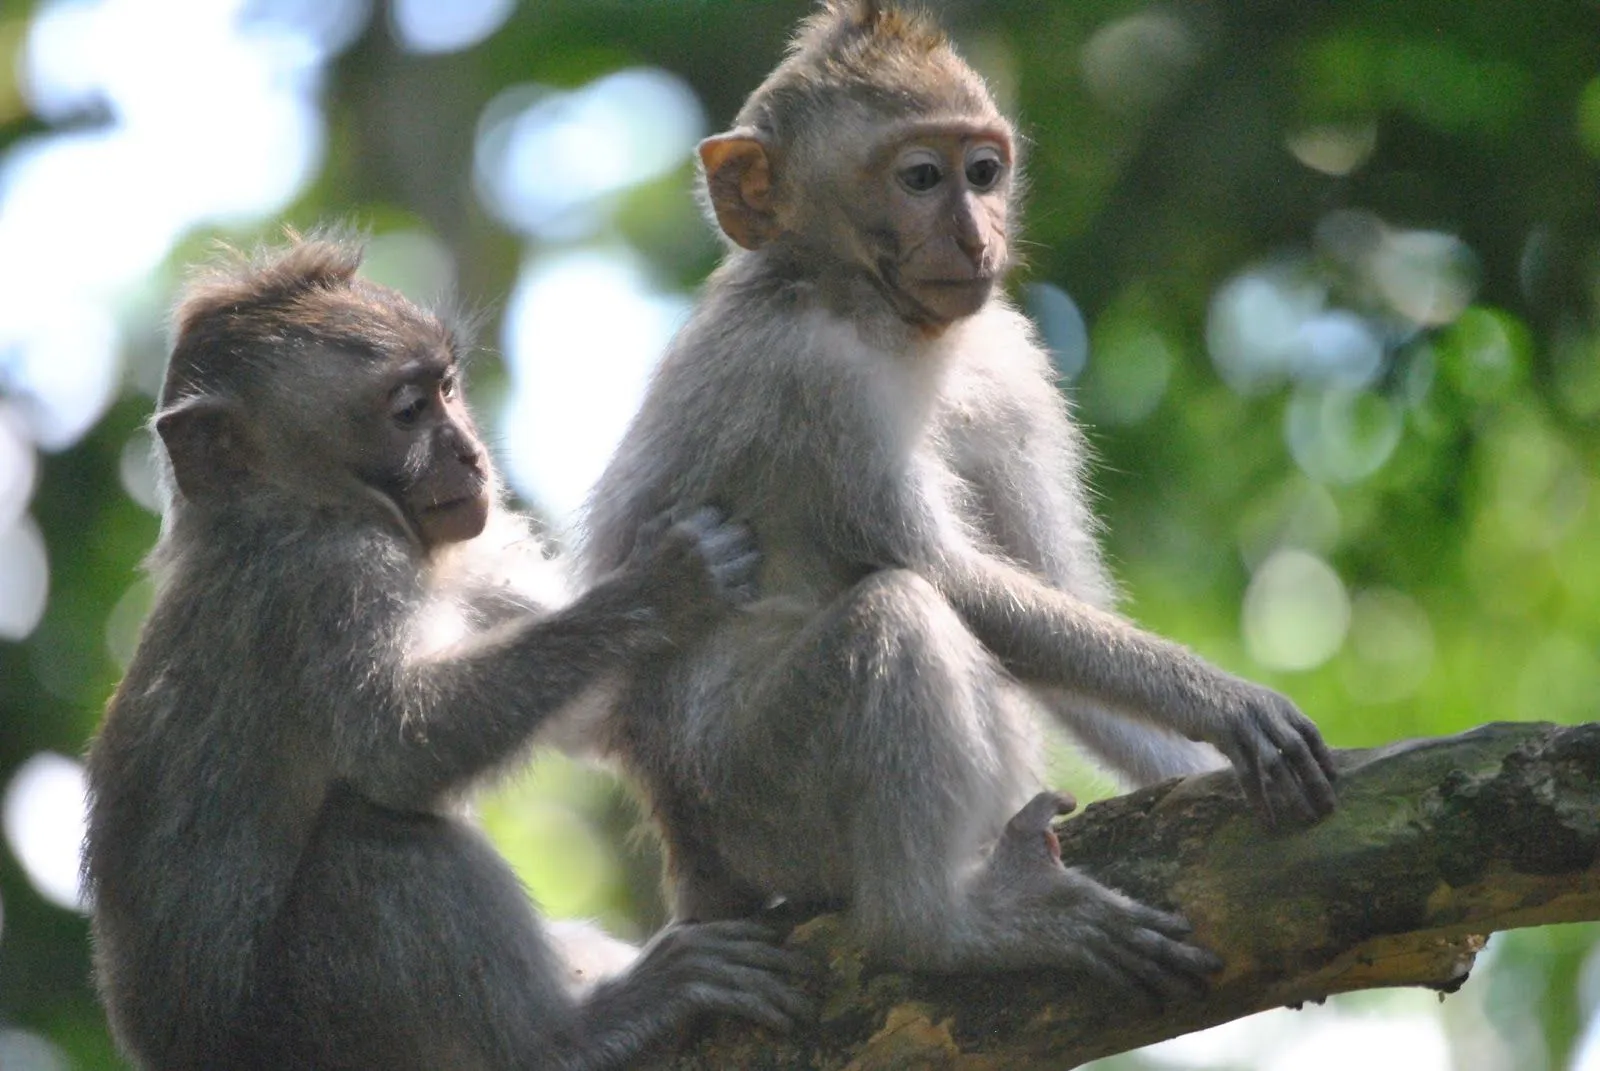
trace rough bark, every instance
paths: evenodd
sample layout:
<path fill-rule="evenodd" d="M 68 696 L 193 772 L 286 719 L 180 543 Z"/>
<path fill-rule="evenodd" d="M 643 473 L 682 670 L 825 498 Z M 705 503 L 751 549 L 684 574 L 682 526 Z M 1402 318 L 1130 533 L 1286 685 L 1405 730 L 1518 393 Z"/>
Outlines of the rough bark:
<path fill-rule="evenodd" d="M 881 1071 L 916 1068 L 993 1071 L 1061 1069 L 1276 1006 L 1319 1000 L 1330 994 L 1386 986 L 1426 986 L 1450 993 L 1463 983 L 1488 932 L 1516 927 L 1600 918 L 1600 723 L 1565 728 L 1541 724 L 1492 724 L 1455 736 L 1341 753 L 1340 808 L 1311 830 L 1271 832 L 1250 812 L 1228 774 L 1171 782 L 1091 805 L 1060 828 L 1064 860 L 1147 902 L 1183 911 L 1195 926 L 1195 939 L 1221 954 L 1227 965 L 1204 998 L 1157 1009 L 1041 972 L 960 976 L 911 976 L 873 968 L 850 946 L 840 917 L 824 916 L 801 925 L 789 939 L 826 965 L 816 986 L 824 1007 L 820 1022 L 787 1037 L 728 1022 L 716 1024 L 663 1067 Z"/>

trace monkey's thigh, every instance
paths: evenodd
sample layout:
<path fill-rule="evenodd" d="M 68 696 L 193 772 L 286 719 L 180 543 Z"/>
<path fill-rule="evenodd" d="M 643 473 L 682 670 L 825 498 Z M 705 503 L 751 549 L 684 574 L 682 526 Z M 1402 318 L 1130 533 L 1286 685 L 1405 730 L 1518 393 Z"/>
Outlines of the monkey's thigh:
<path fill-rule="evenodd" d="M 562 1021 L 567 997 L 557 989 L 557 972 L 527 898 L 506 864 L 476 831 L 442 816 L 392 812 L 344 791 L 328 804 L 297 877 L 293 896 L 274 933 L 267 989 L 277 1024 L 262 1042 L 283 1067 L 419 1069 L 492 1069 L 533 1066 L 550 1039 L 540 1031 Z"/>
<path fill-rule="evenodd" d="M 760 666 L 747 666 L 728 720 L 732 727 L 720 781 L 737 805 L 717 808 L 720 839 L 747 879 L 776 894 L 798 899 L 853 900 L 888 873 L 914 881 L 946 883 L 951 865 L 993 837 L 1038 784 L 1041 748 L 1026 696 L 929 582 L 910 570 L 885 570 L 864 578 L 806 623 L 778 653 L 765 652 Z"/>

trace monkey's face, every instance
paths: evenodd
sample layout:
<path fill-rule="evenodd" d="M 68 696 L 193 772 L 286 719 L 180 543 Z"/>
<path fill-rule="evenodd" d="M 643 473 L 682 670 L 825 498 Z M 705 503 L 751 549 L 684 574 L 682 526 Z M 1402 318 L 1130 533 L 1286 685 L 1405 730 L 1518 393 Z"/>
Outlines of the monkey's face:
<path fill-rule="evenodd" d="M 982 309 L 1009 264 L 1007 219 L 1012 187 L 1013 150 L 1010 129 L 997 117 L 903 121 L 855 112 L 841 116 L 825 138 L 772 152 L 762 131 L 743 128 L 708 139 L 699 146 L 710 198 L 721 228 L 739 245 L 755 251 L 775 242 L 787 248 L 790 260 L 820 278 L 844 272 L 865 274 L 904 321 L 936 330 Z"/>
<path fill-rule="evenodd" d="M 980 124 L 923 122 L 895 132 L 872 153 L 864 170 L 860 203 L 869 215 L 864 230 L 874 269 L 908 321 L 941 327 L 982 309 L 1008 264 L 1007 218 L 1011 184 L 1012 151 L 1009 133 L 1002 128 Z"/>
<path fill-rule="evenodd" d="M 366 481 L 390 497 L 429 549 L 477 537 L 485 526 L 491 506 L 491 484 L 488 460 L 463 397 L 455 364 L 443 353 L 407 361 L 392 369 L 381 381 L 382 395 L 368 448 L 363 467 Z"/>

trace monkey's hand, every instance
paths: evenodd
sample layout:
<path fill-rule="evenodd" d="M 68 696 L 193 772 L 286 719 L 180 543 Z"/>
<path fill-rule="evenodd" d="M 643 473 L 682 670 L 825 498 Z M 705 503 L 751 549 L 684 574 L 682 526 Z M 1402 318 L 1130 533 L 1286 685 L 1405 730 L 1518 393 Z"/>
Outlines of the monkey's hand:
<path fill-rule="evenodd" d="M 1241 679 L 1226 678 L 1220 723 L 1202 738 L 1223 752 L 1235 769 L 1247 798 L 1262 814 L 1270 827 L 1286 820 L 1313 823 L 1333 811 L 1336 801 L 1333 783 L 1337 776 L 1332 756 L 1315 725 L 1289 699 L 1272 690 Z"/>
<path fill-rule="evenodd" d="M 760 557 L 747 526 L 727 522 L 718 510 L 704 506 L 691 512 L 669 511 L 646 524 L 639 532 L 628 566 L 648 578 L 646 590 L 652 606 L 661 614 L 667 635 L 677 638 L 696 633 L 726 608 L 747 605 L 757 597 L 757 579 Z"/>
<path fill-rule="evenodd" d="M 707 1012 L 732 1014 L 784 1031 L 815 1016 L 815 1004 L 798 989 L 798 981 L 811 973 L 811 961 L 802 954 L 777 947 L 773 930 L 757 922 L 733 920 L 702 923 L 683 923 L 667 926 L 645 948 L 623 983 L 658 1004 L 662 1015 L 681 1023 Z"/>
<path fill-rule="evenodd" d="M 1091 978 L 1158 1005 L 1201 994 L 1208 975 L 1222 968 L 1221 960 L 1209 950 L 1185 942 L 1192 929 L 1183 917 L 1146 906 L 1102 884 L 1081 871 L 1062 867 L 1053 820 L 1073 809 L 1075 802 L 1063 794 L 1043 791 L 1012 818 L 994 847 L 977 891 L 995 914 L 995 922 L 1020 937 L 1020 956 Z"/>

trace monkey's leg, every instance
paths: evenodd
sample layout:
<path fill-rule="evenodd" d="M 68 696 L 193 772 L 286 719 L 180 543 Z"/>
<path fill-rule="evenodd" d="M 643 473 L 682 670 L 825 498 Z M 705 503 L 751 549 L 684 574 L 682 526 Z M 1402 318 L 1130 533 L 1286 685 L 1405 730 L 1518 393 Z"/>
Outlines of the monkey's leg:
<path fill-rule="evenodd" d="M 913 572 L 893 570 L 874 574 L 853 588 L 799 634 L 751 702 L 763 716 L 763 732 L 741 742 L 738 753 L 767 752 L 756 766 L 770 789 L 783 769 L 791 786 L 773 806 L 790 830 L 782 840 L 813 867 L 834 863 L 859 936 L 876 956 L 917 968 L 946 969 L 1048 965 L 1071 968 L 1163 997 L 1192 990 L 1215 961 L 1210 954 L 1180 942 L 1188 927 L 1182 920 L 1135 903 L 1081 873 L 1065 870 L 1054 853 L 1041 850 L 1058 797 L 1031 804 L 1006 823 L 1035 789 L 1038 746 L 1026 711 L 1005 674 L 933 587 Z M 729 855 L 748 863 L 751 842 L 738 840 Z M 828 801 L 827 812 L 799 796 Z M 834 856 L 817 846 L 835 842 Z"/>

